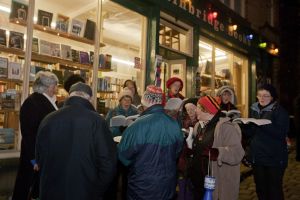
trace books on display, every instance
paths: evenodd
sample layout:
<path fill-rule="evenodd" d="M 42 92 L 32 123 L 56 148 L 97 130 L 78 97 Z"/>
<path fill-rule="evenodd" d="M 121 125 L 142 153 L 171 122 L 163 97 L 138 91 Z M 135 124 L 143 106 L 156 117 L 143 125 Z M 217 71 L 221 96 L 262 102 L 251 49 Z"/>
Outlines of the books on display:
<path fill-rule="evenodd" d="M 66 32 L 64 33 L 68 32 L 69 21 L 69 17 L 59 14 L 57 15 L 56 24 L 56 30 L 63 32 Z"/>
<path fill-rule="evenodd" d="M 127 126 L 134 122 L 134 120 L 136 120 L 139 116 L 140 115 L 135 115 L 126 117 L 123 115 L 119 115 L 112 117 L 110 121 L 110 127 L 123 126 Z"/>
<path fill-rule="evenodd" d="M 71 30 L 71 34 L 78 36 L 82 36 L 83 31 L 84 27 L 84 22 L 81 21 L 77 19 L 72 19 Z"/>
<path fill-rule="evenodd" d="M 54 43 L 49 42 L 44 40 L 40 40 L 40 53 L 43 54 L 52 56 L 56 57 L 60 57 L 60 44 Z"/>
<path fill-rule="evenodd" d="M 72 60 L 72 53 L 71 46 L 67 45 L 61 44 L 61 58 L 63 59 Z"/>
<path fill-rule="evenodd" d="M 79 54 L 79 60 L 81 64 L 89 64 L 90 63 L 89 58 L 89 54 L 86 52 L 80 51 Z"/>
<path fill-rule="evenodd" d="M 87 18 L 84 34 L 84 38 L 86 38 L 90 40 L 94 40 L 95 36 L 96 23 L 95 22 L 88 19 Z"/>
<path fill-rule="evenodd" d="M 32 52 L 40 53 L 39 52 L 39 43 L 38 38 L 32 38 Z"/>
<path fill-rule="evenodd" d="M 8 78 L 11 79 L 21 79 L 21 63 L 11 62 L 9 62 L 8 67 Z"/>
<path fill-rule="evenodd" d="M 29 6 L 14 0 L 11 2 L 11 6 L 10 19 L 15 19 L 25 21 L 27 20 L 28 7 Z"/>
<path fill-rule="evenodd" d="M 24 34 L 19 32 L 11 31 L 10 30 L 9 41 L 9 46 L 10 48 L 14 48 L 23 49 L 24 45 Z"/>
<path fill-rule="evenodd" d="M 40 25 L 48 27 L 51 27 L 52 17 L 53 19 L 53 13 L 52 13 L 45 11 L 42 10 L 38 10 L 38 22 L 36 22 Z"/>
<path fill-rule="evenodd" d="M 6 30 L 2 29 L 0 29 L 0 45 L 6 46 L 7 42 L 6 35 Z"/>
<path fill-rule="evenodd" d="M 79 62 L 79 51 L 75 50 L 76 49 L 71 49 L 71 54 L 73 63 L 74 62 Z"/>
<path fill-rule="evenodd" d="M 8 74 L 8 59 L 6 58 L 0 57 L 0 77 L 3 78 L 7 78 Z"/>
<path fill-rule="evenodd" d="M 262 119 L 248 118 L 237 118 L 232 121 L 234 122 L 247 124 L 249 123 L 253 123 L 259 126 L 264 125 L 270 124 L 272 123 L 271 120 L 266 119 Z"/>

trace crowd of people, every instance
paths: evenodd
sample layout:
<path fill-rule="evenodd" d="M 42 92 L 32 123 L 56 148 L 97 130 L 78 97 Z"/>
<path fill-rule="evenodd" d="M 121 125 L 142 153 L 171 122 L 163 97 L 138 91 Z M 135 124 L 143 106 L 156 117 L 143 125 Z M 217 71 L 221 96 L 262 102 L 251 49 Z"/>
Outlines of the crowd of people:
<path fill-rule="evenodd" d="M 222 86 L 214 96 L 206 95 L 200 97 L 185 98 L 181 93 L 184 83 L 180 78 L 172 77 L 166 81 L 166 93 L 159 87 L 148 85 L 140 97 L 134 80 L 125 81 L 124 86 L 118 97 L 119 103 L 116 108 L 110 109 L 105 118 L 98 114 L 91 103 L 93 94 L 90 86 L 78 75 L 71 76 L 64 84 L 69 97 L 57 107 L 55 96 L 58 80 L 54 73 L 41 71 L 37 73 L 33 87 L 33 92 L 20 107 L 20 123 L 22 137 L 20 163 L 12 199 L 17 200 L 39 199 L 44 200 L 81 200 L 85 199 L 94 200 L 138 199 L 153 200 L 201 200 L 205 193 L 205 177 L 214 177 L 213 200 L 238 200 L 240 177 L 240 163 L 246 158 L 253 168 L 257 195 L 259 200 L 284 200 L 282 185 L 284 172 L 287 166 L 287 147 L 286 138 L 289 127 L 289 118 L 287 112 L 279 105 L 275 88 L 269 84 L 259 85 L 257 91 L 257 102 L 250 106 L 250 118 L 271 120 L 265 125 L 236 123 L 236 119 L 242 116 L 236 106 L 237 101 L 233 87 Z M 138 115 L 137 119 L 130 121 L 129 125 L 114 126 L 110 123 L 113 118 L 121 115 L 125 117 Z M 121 195 L 116 194 L 121 191 Z"/>

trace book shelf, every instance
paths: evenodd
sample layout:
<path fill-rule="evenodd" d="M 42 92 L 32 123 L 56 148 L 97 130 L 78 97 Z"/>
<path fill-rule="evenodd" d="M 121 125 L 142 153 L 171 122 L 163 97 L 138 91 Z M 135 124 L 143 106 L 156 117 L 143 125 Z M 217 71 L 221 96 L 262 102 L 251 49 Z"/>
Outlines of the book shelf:
<path fill-rule="evenodd" d="M 66 38 L 72 40 L 88 44 L 93 45 L 94 45 L 94 41 L 86 38 L 77 36 L 69 33 L 64 32 L 54 29 L 53 29 L 49 27 L 41 26 L 43 25 L 34 24 L 33 26 L 35 30 L 41 31 L 45 32 L 49 34 L 55 35 Z M 15 19 L 10 19 L 10 22 L 15 24 L 23 26 L 27 26 L 26 21 Z M 100 47 L 104 47 L 106 45 L 100 42 Z"/>

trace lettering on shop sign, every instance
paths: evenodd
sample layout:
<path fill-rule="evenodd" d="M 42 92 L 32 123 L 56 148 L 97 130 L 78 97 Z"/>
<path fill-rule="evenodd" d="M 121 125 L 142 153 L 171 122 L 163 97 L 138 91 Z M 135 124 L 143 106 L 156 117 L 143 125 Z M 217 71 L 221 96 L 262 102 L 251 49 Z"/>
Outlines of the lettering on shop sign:
<path fill-rule="evenodd" d="M 210 17 L 209 13 L 210 12 L 205 9 L 197 8 L 195 8 L 191 0 L 169 0 L 167 1 L 171 3 L 188 12 L 192 15 L 199 19 L 208 24 L 217 32 L 223 32 L 240 42 L 244 43 L 246 45 L 251 46 L 251 40 L 247 39 L 247 35 L 246 34 L 235 31 L 230 28 L 231 19 L 229 17 L 228 19 L 229 23 L 225 24 L 217 19 L 212 18 L 214 17 Z"/>

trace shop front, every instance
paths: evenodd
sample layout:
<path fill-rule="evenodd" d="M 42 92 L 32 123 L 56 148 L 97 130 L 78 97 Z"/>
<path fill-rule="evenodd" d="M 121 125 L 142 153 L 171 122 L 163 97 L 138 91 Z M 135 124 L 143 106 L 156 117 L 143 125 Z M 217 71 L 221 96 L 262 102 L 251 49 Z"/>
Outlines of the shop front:
<path fill-rule="evenodd" d="M 116 106 L 118 95 L 124 82 L 129 79 L 136 81 L 139 95 L 143 92 L 146 85 L 153 84 L 158 77 L 155 74 L 157 57 L 161 59 L 160 85 L 166 92 L 165 83 L 168 78 L 176 76 L 184 81 L 183 95 L 187 97 L 198 96 L 206 94 L 215 95 L 217 90 L 224 85 L 230 85 L 235 89 L 238 107 L 244 116 L 247 116 L 249 103 L 255 99 L 256 47 L 257 43 L 255 34 L 249 27 L 247 22 L 237 14 L 231 13 L 219 5 L 214 5 L 208 1 L 158 0 L 149 0 L 145 1 L 135 0 L 111 0 L 76 2 L 64 0 L 45 1 L 39 0 L 25 0 L 21 1 L 11 0 L 0 0 L 1 11 L 0 50 L 1 68 L 0 73 L 1 110 L 0 121 L 6 135 L 12 135 L 0 144 L 1 150 L 14 150 L 19 149 L 20 139 L 18 115 L 21 103 L 32 91 L 31 86 L 35 74 L 40 70 L 50 70 L 58 76 L 60 85 L 58 100 L 63 100 L 67 94 L 61 87 L 65 79 L 72 74 L 80 74 L 93 88 L 95 95 L 94 104 L 100 114 L 105 114 L 108 109 Z"/>

